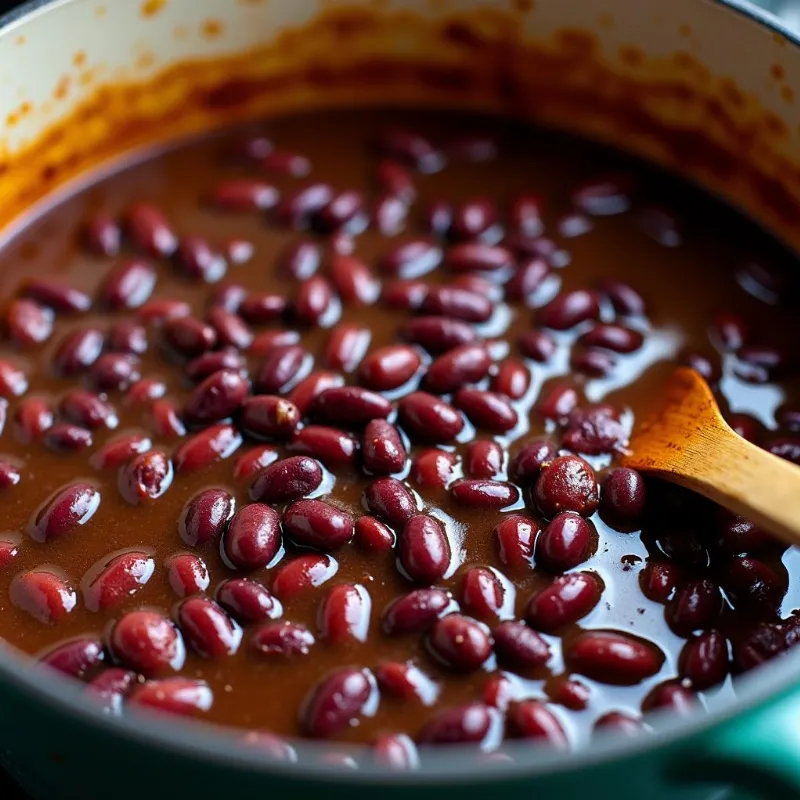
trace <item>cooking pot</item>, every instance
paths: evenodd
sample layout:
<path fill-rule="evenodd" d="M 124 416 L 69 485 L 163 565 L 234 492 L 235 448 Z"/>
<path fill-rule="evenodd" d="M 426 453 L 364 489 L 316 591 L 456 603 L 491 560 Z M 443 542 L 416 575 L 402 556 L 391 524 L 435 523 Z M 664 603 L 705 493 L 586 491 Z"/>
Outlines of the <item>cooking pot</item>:
<path fill-rule="evenodd" d="M 311 107 L 385 103 L 462 107 L 525 117 L 616 143 L 677 171 L 739 207 L 794 248 L 800 248 L 800 66 L 800 40 L 747 3 L 683 0 L 656 3 L 625 0 L 60 0 L 29 3 L 0 21 L 0 234 L 5 236 L 91 170 L 135 155 L 141 148 L 258 115 Z M 739 679 L 731 706 L 682 718 L 657 714 L 652 735 L 621 739 L 611 736 L 580 752 L 565 754 L 519 745 L 512 763 L 485 763 L 459 748 L 432 754 L 418 772 L 380 773 L 365 761 L 357 771 L 345 770 L 320 760 L 320 745 L 298 743 L 299 763 L 276 762 L 210 727 L 151 717 L 121 718 L 102 714 L 81 698 L 80 687 L 36 669 L 8 648 L 0 650 L 0 761 L 37 800 L 257 797 L 279 796 L 345 798 L 358 791 L 390 800 L 409 797 L 640 798 L 800 797 L 800 650 Z"/>

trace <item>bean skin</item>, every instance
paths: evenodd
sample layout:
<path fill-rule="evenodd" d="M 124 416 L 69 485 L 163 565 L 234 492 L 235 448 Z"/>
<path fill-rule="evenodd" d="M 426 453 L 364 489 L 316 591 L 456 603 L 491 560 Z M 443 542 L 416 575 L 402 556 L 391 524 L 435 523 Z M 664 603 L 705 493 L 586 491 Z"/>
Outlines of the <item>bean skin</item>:
<path fill-rule="evenodd" d="M 297 500 L 284 511 L 282 523 L 289 536 L 298 544 L 323 550 L 334 550 L 347 543 L 354 536 L 354 521 L 348 514 L 321 500 Z"/>
<path fill-rule="evenodd" d="M 450 559 L 450 549 L 447 537 L 440 523 L 433 518 L 425 515 L 414 515 L 406 523 L 399 540 L 399 555 L 402 566 L 412 579 L 424 583 L 434 583 L 443 577 L 449 567 Z"/>

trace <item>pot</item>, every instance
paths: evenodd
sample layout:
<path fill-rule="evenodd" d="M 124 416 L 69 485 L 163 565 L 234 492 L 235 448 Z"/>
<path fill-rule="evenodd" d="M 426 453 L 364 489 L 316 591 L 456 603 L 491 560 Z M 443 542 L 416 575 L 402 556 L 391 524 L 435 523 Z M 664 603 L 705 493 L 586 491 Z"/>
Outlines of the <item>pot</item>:
<path fill-rule="evenodd" d="M 384 103 L 461 107 L 514 114 L 614 142 L 677 171 L 741 208 L 792 247 L 800 247 L 800 106 L 793 101 L 800 84 L 800 40 L 746 3 L 684 0 L 656 4 L 609 0 L 479 0 L 326 2 L 317 0 L 61 0 L 29 3 L 0 22 L 0 235 L 5 236 L 87 173 L 150 146 L 254 116 L 308 107 Z M 741 678 L 731 707 L 682 719 L 656 714 L 654 735 L 622 740 L 610 737 L 574 755 L 524 748 L 510 764 L 476 763 L 474 754 L 457 749 L 433 755 L 417 773 L 385 774 L 366 765 L 352 773 L 321 762 L 319 745 L 298 744 L 299 764 L 273 761 L 209 727 L 147 717 L 108 717 L 85 703 L 77 686 L 34 669 L 9 648 L 0 652 L 0 761 L 37 800 L 190 796 L 194 800 L 276 794 L 346 798 L 357 792 L 378 793 L 387 800 L 416 796 L 607 798 L 734 798 L 742 788 L 762 797 L 800 797 L 800 650 Z"/>

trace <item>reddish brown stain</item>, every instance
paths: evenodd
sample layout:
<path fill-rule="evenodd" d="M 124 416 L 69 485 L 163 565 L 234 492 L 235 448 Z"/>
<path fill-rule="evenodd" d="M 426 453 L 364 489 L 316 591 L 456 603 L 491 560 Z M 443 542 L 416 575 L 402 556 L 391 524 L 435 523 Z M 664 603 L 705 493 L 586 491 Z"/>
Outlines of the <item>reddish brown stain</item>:
<path fill-rule="evenodd" d="M 690 25 L 684 23 L 680 25 L 678 29 L 679 35 L 683 38 L 690 38 L 692 35 L 692 29 Z"/>
<path fill-rule="evenodd" d="M 777 81 L 783 81 L 785 77 L 785 72 L 784 67 L 780 64 L 776 63 L 771 65 L 770 69 L 770 73 L 771 77 Z"/>
<path fill-rule="evenodd" d="M 201 25 L 201 34 L 204 38 L 209 39 L 218 38 L 222 33 L 224 29 L 223 23 L 219 20 L 215 19 L 207 19 Z"/>
<path fill-rule="evenodd" d="M 69 92 L 71 83 L 69 76 L 62 76 L 58 82 L 54 90 L 53 95 L 54 99 L 59 100 L 64 100 L 67 96 Z"/>
<path fill-rule="evenodd" d="M 794 100 L 794 91 L 791 86 L 787 85 L 783 85 L 781 88 L 781 95 L 783 100 L 787 103 L 792 103 Z"/>
<path fill-rule="evenodd" d="M 513 7 L 517 12 L 524 13 L 529 13 L 534 9 L 535 5 L 533 0 L 513 0 Z"/>
<path fill-rule="evenodd" d="M 639 48 L 629 45 L 624 45 L 619 48 L 619 57 L 622 62 L 628 66 L 633 67 L 637 67 L 643 64 L 646 59 L 644 52 Z"/>
<path fill-rule="evenodd" d="M 166 0 L 145 0 L 141 7 L 141 15 L 144 17 L 152 17 L 158 14 L 166 5 Z"/>
<path fill-rule="evenodd" d="M 15 45 L 20 46 L 24 45 L 27 41 L 27 40 L 26 36 L 22 35 L 18 35 L 15 40 Z"/>
<path fill-rule="evenodd" d="M 73 56 L 73 65 L 77 67 L 81 67 L 86 63 L 87 57 L 85 51 L 77 51 Z"/>

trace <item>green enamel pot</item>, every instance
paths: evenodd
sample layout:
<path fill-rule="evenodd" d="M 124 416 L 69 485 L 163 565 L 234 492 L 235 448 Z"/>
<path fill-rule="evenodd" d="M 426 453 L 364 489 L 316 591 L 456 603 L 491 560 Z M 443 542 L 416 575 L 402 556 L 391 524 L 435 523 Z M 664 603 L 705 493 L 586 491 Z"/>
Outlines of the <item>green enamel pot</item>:
<path fill-rule="evenodd" d="M 177 63 L 190 59 L 198 64 L 267 46 L 287 29 L 300 29 L 332 6 L 354 5 L 368 9 L 386 35 L 378 50 L 384 62 L 419 57 L 442 62 L 459 56 L 453 49 L 432 47 L 435 36 L 392 36 L 398 12 L 410 12 L 435 30 L 448 15 L 471 20 L 478 8 L 507 23 L 503 31 L 546 53 L 575 40 L 575 30 L 595 43 L 590 55 L 635 84 L 642 76 L 634 73 L 660 65 L 660 76 L 680 83 L 679 69 L 702 64 L 697 84 L 722 91 L 721 107 L 734 126 L 769 121 L 755 172 L 780 191 L 769 204 L 740 174 L 723 175 L 703 161 L 692 162 L 657 138 L 657 125 L 690 128 L 713 140 L 720 132 L 680 107 L 675 95 L 661 108 L 658 93 L 642 99 L 653 129 L 621 128 L 610 106 L 599 103 L 588 113 L 576 114 L 555 102 L 525 105 L 524 115 L 616 142 L 679 171 L 736 204 L 791 245 L 800 247 L 800 227 L 792 212 L 800 203 L 800 184 L 785 164 L 800 164 L 800 105 L 792 99 L 800 85 L 800 41 L 775 21 L 745 3 L 704 0 L 538 0 L 534 3 L 505 0 L 385 0 L 379 3 L 308 0 L 175 0 L 146 4 L 136 0 L 59 0 L 29 3 L 0 21 L 0 234 L 18 222 L 3 211 L 23 209 L 20 198 L 46 203 L 19 175 L 42 172 L 54 151 L 29 149 L 32 143 L 90 99 L 97 83 L 72 80 L 70 92 L 53 93 L 65 76 L 75 75 L 76 63 L 98 66 L 97 76 L 134 83 L 166 74 Z M 109 716 L 88 705 L 78 686 L 37 669 L 9 648 L 0 651 L 0 762 L 35 800 L 130 800 L 300 797 L 350 800 L 354 795 L 384 798 L 479 798 L 585 800 L 612 798 L 680 800 L 723 798 L 800 798 L 800 650 L 736 679 L 736 698 L 727 708 L 681 717 L 654 715 L 652 733 L 626 739 L 610 736 L 579 752 L 563 754 L 518 743 L 508 762 L 486 762 L 459 748 L 435 752 L 413 773 L 380 772 L 357 754 L 358 770 L 338 768 L 324 762 L 322 744 L 296 743 L 297 761 L 280 761 L 238 743 L 233 735 L 203 725 L 150 716 Z M 455 86 L 423 87 L 403 84 L 392 87 L 397 100 L 509 111 L 496 96 L 462 97 Z M 372 89 L 306 92 L 302 105 L 386 102 L 387 94 L 373 84 Z M 213 122 L 207 115 L 183 116 L 174 109 L 174 133 L 195 131 Z M 176 36 L 176 30 L 194 30 L 204 18 L 221 21 L 221 36 Z M 363 67 L 378 43 L 371 39 L 351 48 L 345 56 Z M 266 93 L 248 113 L 292 106 Z M 525 84 L 525 62 L 511 60 L 503 68 Z M 330 51 L 296 48 L 293 58 L 325 59 Z M 120 137 L 117 157 L 135 144 Z M 635 50 L 639 57 L 619 60 L 618 54 Z M 20 114 L 22 101 L 34 112 Z M 493 65 L 471 64 L 477 72 Z M 198 67 L 197 82 L 207 74 Z"/>

